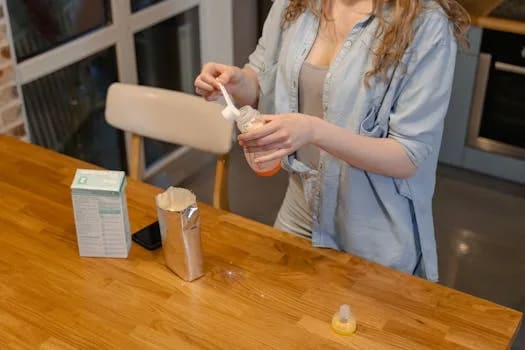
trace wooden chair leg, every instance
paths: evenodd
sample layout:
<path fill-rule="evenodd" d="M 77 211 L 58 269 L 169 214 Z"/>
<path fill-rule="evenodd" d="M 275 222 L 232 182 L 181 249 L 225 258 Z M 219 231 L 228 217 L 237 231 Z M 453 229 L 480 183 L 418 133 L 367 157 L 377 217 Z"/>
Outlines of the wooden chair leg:
<path fill-rule="evenodd" d="M 141 159 L 143 140 L 142 136 L 135 134 L 131 134 L 130 164 L 129 175 L 131 179 L 138 180 L 142 180 L 142 163 Z"/>
<path fill-rule="evenodd" d="M 214 190 L 213 197 L 213 207 L 219 209 L 229 211 L 228 177 L 229 159 L 229 154 L 226 154 L 218 156 L 217 161 L 216 169 Z"/>

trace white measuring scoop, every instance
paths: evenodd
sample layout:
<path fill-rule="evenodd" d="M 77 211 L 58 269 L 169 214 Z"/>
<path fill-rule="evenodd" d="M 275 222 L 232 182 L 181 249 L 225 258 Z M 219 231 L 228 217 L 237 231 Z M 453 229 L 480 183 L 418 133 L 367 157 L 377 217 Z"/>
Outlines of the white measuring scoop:
<path fill-rule="evenodd" d="M 240 115 L 241 114 L 232 101 L 231 97 L 228 93 L 223 85 L 219 82 L 218 82 L 221 92 L 225 99 L 227 104 L 226 108 L 223 109 L 222 114 L 225 119 L 232 121 L 236 121 L 236 120 Z"/>

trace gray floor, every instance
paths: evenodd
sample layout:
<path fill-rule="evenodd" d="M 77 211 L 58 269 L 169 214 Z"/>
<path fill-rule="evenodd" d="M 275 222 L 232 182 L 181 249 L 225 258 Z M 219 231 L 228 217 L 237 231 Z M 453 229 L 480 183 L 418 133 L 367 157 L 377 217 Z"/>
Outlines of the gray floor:
<path fill-rule="evenodd" d="M 448 286 L 525 312 L 525 255 L 523 249 L 525 245 L 525 187 L 457 169 L 440 166 L 438 172 L 438 178 L 434 203 L 435 224 L 438 247 L 441 283 Z M 235 213 L 272 225 L 287 187 L 287 175 L 283 172 L 271 178 L 256 177 L 247 165 L 239 148 L 237 146 L 232 153 L 230 181 L 230 192 L 231 210 Z M 215 162 L 211 161 L 206 167 L 180 185 L 193 190 L 201 201 L 211 203 Z M 525 332 L 523 328 L 513 349 L 525 349 Z M 158 183 L 163 187 L 167 183 Z"/>

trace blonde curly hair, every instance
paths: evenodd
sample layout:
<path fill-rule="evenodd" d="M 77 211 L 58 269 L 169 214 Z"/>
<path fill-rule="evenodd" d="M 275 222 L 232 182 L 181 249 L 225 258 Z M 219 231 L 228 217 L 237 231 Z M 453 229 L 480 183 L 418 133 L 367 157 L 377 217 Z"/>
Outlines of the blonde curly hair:
<path fill-rule="evenodd" d="M 385 79 L 388 69 L 400 62 L 406 50 L 412 42 L 415 34 L 413 25 L 415 20 L 423 9 L 425 0 L 373 0 L 373 13 L 379 22 L 379 26 L 381 41 L 374 52 L 373 67 L 365 76 L 365 81 L 368 83 L 369 78 L 378 75 Z M 454 28 L 454 34 L 459 43 L 465 46 L 467 45 L 466 36 L 466 32 L 470 23 L 470 17 L 466 10 L 455 0 L 434 0 L 441 6 L 448 17 Z M 318 16 L 324 15 L 322 7 L 317 0 L 290 0 L 283 17 L 283 24 L 288 24 L 294 21 L 304 12 L 308 9 Z M 392 16 L 387 23 L 383 15 L 383 10 L 387 5 L 393 8 Z"/>

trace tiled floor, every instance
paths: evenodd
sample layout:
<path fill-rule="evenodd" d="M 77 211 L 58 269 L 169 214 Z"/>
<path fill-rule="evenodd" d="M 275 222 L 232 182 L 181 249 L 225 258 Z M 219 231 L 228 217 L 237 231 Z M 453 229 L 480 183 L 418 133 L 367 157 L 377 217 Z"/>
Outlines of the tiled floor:
<path fill-rule="evenodd" d="M 440 165 L 434 203 L 435 224 L 438 247 L 441 283 L 454 288 L 525 312 L 525 186 L 508 183 L 473 173 Z M 253 174 L 246 163 L 239 148 L 235 148 L 232 153 L 230 181 L 230 192 L 231 210 L 236 213 L 272 225 L 287 187 L 287 175 L 283 172 L 271 178 L 262 178 Z M 210 203 L 213 185 L 214 169 L 214 161 L 181 185 L 193 190 L 201 201 Z M 523 328 L 513 349 L 525 349 L 525 332 Z"/>

